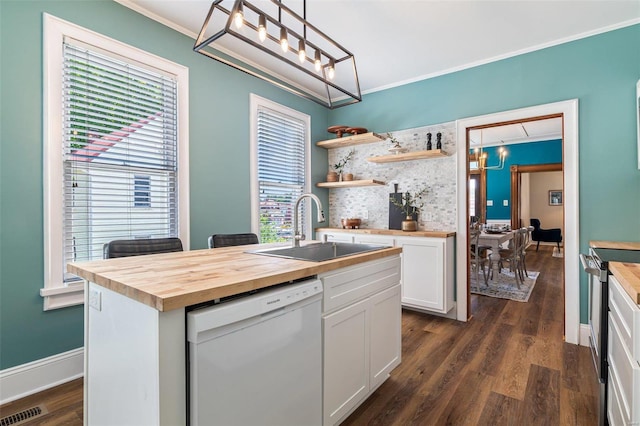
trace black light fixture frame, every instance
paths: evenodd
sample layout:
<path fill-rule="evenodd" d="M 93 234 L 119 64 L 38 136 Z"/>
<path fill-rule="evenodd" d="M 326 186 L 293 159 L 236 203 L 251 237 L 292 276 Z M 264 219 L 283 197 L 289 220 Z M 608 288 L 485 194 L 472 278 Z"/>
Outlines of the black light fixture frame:
<path fill-rule="evenodd" d="M 301 17 L 285 5 L 279 0 L 271 0 L 278 8 L 279 15 L 284 11 L 291 17 L 301 23 L 304 29 L 304 34 L 302 35 L 282 24 L 280 17 L 276 18 L 272 17 L 245 0 L 236 0 L 231 11 L 219 4 L 224 0 L 213 1 L 193 49 L 196 52 L 275 85 L 294 94 L 313 101 L 328 108 L 333 109 L 362 101 L 362 96 L 355 61 L 354 55 L 306 20 L 306 0 L 303 0 L 303 4 L 305 17 Z M 284 62 L 298 70 L 324 83 L 327 96 L 327 101 L 300 88 L 284 84 L 268 75 L 257 72 L 239 61 L 235 62 L 219 55 L 218 50 L 213 47 L 206 49 L 210 44 L 225 35 L 229 34 L 270 55 Z M 322 75 L 311 71 L 285 56 L 276 53 L 233 29 L 233 17 L 239 9 L 249 9 L 259 15 L 263 15 L 270 24 L 280 28 L 286 28 L 288 35 L 304 41 L 309 52 L 317 51 L 330 60 L 322 66 Z M 345 61 L 351 61 L 356 89 L 355 93 L 338 85 L 327 77 L 327 70 L 331 60 L 336 64 Z M 341 55 L 337 57 L 332 56 L 315 44 L 305 38 L 307 28 L 311 29 L 326 42 L 341 51 Z M 228 16 L 225 27 L 206 39 L 205 35 L 213 14 L 216 8 Z M 347 96 L 338 100 L 331 99 L 330 86 Z M 258 32 L 258 27 L 245 20 L 244 25 Z M 279 43 L 278 39 L 267 33 L 267 39 Z M 307 55 L 307 60 L 314 63 L 314 56 Z M 289 50 L 296 52 L 289 42 Z"/>

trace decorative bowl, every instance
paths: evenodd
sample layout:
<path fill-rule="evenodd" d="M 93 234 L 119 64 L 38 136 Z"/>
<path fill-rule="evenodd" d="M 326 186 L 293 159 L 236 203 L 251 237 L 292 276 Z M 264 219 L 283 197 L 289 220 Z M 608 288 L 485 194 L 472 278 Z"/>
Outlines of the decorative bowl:
<path fill-rule="evenodd" d="M 361 223 L 361 219 L 357 218 L 344 218 L 342 219 L 341 220 L 342 228 L 345 229 L 357 229 L 360 227 Z"/>

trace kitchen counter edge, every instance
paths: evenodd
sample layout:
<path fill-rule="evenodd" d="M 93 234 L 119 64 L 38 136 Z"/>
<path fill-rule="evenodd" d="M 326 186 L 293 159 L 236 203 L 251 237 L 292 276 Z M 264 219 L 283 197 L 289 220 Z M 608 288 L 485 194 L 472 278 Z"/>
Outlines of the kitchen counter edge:
<path fill-rule="evenodd" d="M 634 263 L 610 262 L 609 267 L 614 276 L 615 276 L 631 299 L 636 304 L 640 304 L 640 264 Z"/>
<path fill-rule="evenodd" d="M 241 246 L 199 250 L 73 263 L 67 265 L 68 271 L 84 279 L 116 292 L 160 311 L 168 311 L 275 285 L 386 257 L 400 254 L 403 249 L 395 247 L 343 257 L 321 262 L 313 262 L 245 253 L 249 249 L 254 250 L 274 246 L 274 244 L 259 244 L 261 245 Z"/>
<path fill-rule="evenodd" d="M 359 229 L 341 228 L 316 228 L 315 232 L 346 232 L 359 234 L 378 235 L 388 235 L 408 237 L 422 237 L 445 238 L 457 235 L 455 231 L 418 231 L 408 232 L 399 230 L 381 229 L 357 228 Z"/>
<path fill-rule="evenodd" d="M 618 249 L 623 250 L 640 250 L 640 242 L 627 242 L 605 241 L 601 241 L 596 240 L 596 241 L 589 241 L 589 247 L 592 248 Z"/>

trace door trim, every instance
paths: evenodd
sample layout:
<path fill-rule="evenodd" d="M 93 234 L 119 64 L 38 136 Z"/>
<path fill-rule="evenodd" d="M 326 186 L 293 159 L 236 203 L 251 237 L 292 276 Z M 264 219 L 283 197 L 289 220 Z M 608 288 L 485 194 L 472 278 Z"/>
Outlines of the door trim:
<path fill-rule="evenodd" d="M 520 177 L 522 173 L 550 172 L 557 171 L 563 171 L 563 167 L 562 163 L 552 163 L 548 164 L 526 165 L 510 165 L 511 191 L 511 225 L 512 229 L 530 226 L 527 224 L 519 224 L 520 212 L 520 196 L 521 186 Z"/>
<path fill-rule="evenodd" d="M 456 284 L 457 303 L 456 308 L 456 319 L 463 321 L 468 321 L 470 300 L 467 261 L 468 218 L 467 193 L 468 167 L 467 160 L 469 149 L 467 145 L 467 128 L 558 114 L 563 116 L 563 138 L 564 190 L 565 201 L 563 205 L 565 222 L 565 288 L 565 342 L 579 344 L 580 315 L 579 246 L 579 184 L 578 133 L 578 99 L 569 100 L 456 120 L 457 136 L 457 205 Z"/>

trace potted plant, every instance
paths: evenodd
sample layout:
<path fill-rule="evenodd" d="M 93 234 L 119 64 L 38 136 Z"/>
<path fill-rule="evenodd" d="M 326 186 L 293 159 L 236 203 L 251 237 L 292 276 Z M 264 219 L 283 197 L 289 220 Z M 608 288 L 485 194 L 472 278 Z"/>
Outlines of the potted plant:
<path fill-rule="evenodd" d="M 402 194 L 400 202 L 395 197 L 390 197 L 390 201 L 399 208 L 400 208 L 405 216 L 405 220 L 402 223 L 402 230 L 408 232 L 417 231 L 417 220 L 413 217 L 420 213 L 419 212 L 426 202 L 422 198 L 426 193 L 428 189 L 424 188 L 418 192 L 413 193 L 413 194 L 408 191 Z"/>
<path fill-rule="evenodd" d="M 335 169 L 338 175 L 338 180 L 341 181 L 343 180 L 343 176 L 344 168 L 353 157 L 355 154 L 355 149 L 352 149 L 350 152 L 337 163 L 333 165 L 333 169 Z"/>

